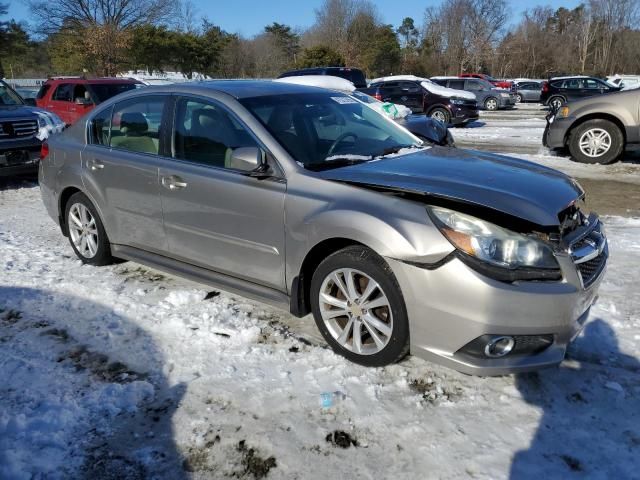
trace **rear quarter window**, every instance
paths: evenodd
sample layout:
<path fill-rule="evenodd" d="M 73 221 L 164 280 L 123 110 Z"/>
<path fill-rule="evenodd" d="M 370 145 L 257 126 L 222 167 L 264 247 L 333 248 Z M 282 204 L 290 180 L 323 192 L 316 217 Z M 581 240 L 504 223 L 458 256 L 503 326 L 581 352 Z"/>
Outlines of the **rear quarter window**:
<path fill-rule="evenodd" d="M 40 99 L 44 98 L 51 87 L 49 84 L 43 84 L 40 88 L 36 96 L 36 99 Z"/>

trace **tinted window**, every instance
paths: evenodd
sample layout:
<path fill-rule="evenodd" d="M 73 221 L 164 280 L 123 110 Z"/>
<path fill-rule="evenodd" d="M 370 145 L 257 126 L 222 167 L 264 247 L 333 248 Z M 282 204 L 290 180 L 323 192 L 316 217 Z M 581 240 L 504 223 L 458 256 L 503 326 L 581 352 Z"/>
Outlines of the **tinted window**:
<path fill-rule="evenodd" d="M 147 97 L 140 97 L 116 104 L 113 111 L 110 134 L 110 145 L 114 148 L 149 154 L 159 154 L 159 133 L 162 114 L 166 99 L 162 96 L 149 96 Z"/>
<path fill-rule="evenodd" d="M 412 82 L 402 82 L 401 81 L 400 86 L 402 90 L 408 93 L 416 93 L 420 92 L 420 87 L 416 84 Z"/>
<path fill-rule="evenodd" d="M 464 87 L 465 81 L 462 79 L 458 80 L 449 80 L 449 82 L 448 87 L 453 89 L 464 90 Z"/>
<path fill-rule="evenodd" d="M 36 96 L 36 99 L 41 99 L 45 97 L 50 88 L 50 85 L 48 84 L 43 84 L 38 92 Z"/>
<path fill-rule="evenodd" d="M 563 88 L 572 89 L 578 89 L 582 88 L 582 83 L 581 79 L 566 79 L 563 84 Z"/>
<path fill-rule="evenodd" d="M 136 88 L 136 84 L 130 83 L 119 83 L 117 84 L 93 84 L 89 86 L 98 102 L 99 103 L 103 102 L 119 94 L 132 90 Z"/>
<path fill-rule="evenodd" d="M 74 102 L 90 102 L 91 99 L 86 87 L 82 84 L 78 84 L 74 86 L 72 98 Z"/>
<path fill-rule="evenodd" d="M 273 95 L 241 99 L 241 103 L 258 119 L 290 154 L 307 168 L 317 170 L 341 165 L 340 161 L 367 161 L 391 149 L 414 144 L 416 139 L 373 109 L 347 96 L 336 93 L 313 93 L 307 94 Z"/>
<path fill-rule="evenodd" d="M 195 162 L 200 164 L 224 168 L 231 168 L 231 158 L 234 150 L 243 147 L 258 147 L 257 143 L 244 127 L 222 107 L 208 102 L 186 98 L 180 100 L 177 106 L 174 137 L 173 142 L 174 158 Z"/>
<path fill-rule="evenodd" d="M 9 86 L 3 83 L 0 83 L 0 105 L 19 105 L 24 104 L 22 100 Z"/>
<path fill-rule="evenodd" d="M 92 119 L 90 125 L 90 142 L 93 144 L 108 146 L 109 144 L 109 138 L 113 106 L 95 115 Z"/>
<path fill-rule="evenodd" d="M 484 86 L 481 81 L 477 80 L 466 80 L 465 84 L 467 90 L 475 91 L 479 91 L 483 90 Z"/>
<path fill-rule="evenodd" d="M 608 88 L 603 84 L 593 79 L 584 79 L 584 84 L 583 88 L 590 89 L 595 89 Z"/>
<path fill-rule="evenodd" d="M 53 100 L 61 101 L 65 101 L 72 102 L 72 97 L 74 85 L 70 84 L 60 84 L 57 88 L 53 95 Z"/>

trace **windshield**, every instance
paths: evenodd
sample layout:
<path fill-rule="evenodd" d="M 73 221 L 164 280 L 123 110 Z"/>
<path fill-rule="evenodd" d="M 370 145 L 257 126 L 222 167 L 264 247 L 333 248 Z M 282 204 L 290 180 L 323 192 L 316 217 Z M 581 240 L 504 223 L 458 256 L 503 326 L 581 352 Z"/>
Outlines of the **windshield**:
<path fill-rule="evenodd" d="M 22 100 L 9 86 L 3 83 L 0 83 L 0 107 L 3 106 L 24 105 Z"/>
<path fill-rule="evenodd" d="M 98 101 L 99 104 L 111 98 L 116 95 L 132 90 L 136 88 L 136 84 L 132 83 L 117 83 L 113 84 L 91 84 L 90 87 Z"/>
<path fill-rule="evenodd" d="M 337 93 L 312 93 L 276 95 L 247 98 L 239 100 L 267 129 L 292 156 L 307 169 L 318 170 L 337 167 L 370 160 L 383 155 L 394 153 L 403 148 L 421 144 L 418 139 L 369 107 L 349 96 Z"/>

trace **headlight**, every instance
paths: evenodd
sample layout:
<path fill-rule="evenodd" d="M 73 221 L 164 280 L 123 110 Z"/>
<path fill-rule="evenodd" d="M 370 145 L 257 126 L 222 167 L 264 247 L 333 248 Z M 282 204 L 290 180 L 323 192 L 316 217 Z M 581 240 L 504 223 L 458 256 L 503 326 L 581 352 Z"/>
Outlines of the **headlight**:
<path fill-rule="evenodd" d="M 464 100 L 460 99 L 456 99 L 452 98 L 451 100 L 450 98 L 450 103 L 454 104 L 455 105 L 462 105 L 466 102 Z"/>
<path fill-rule="evenodd" d="M 477 218 L 441 207 L 428 207 L 434 218 L 436 225 L 447 239 L 460 251 L 476 259 L 496 267 L 500 267 L 504 269 L 552 269 L 558 273 L 559 266 L 551 248 L 539 240 L 514 232 Z"/>

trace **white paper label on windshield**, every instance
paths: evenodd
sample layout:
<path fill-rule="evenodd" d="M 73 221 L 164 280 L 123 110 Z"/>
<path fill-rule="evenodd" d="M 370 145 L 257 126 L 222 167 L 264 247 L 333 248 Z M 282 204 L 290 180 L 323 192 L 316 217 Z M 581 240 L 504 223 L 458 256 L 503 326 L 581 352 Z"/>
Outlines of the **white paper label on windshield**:
<path fill-rule="evenodd" d="M 348 97 L 344 96 L 346 97 L 331 97 L 333 100 L 340 104 L 353 104 L 358 103 L 355 99 Z"/>

